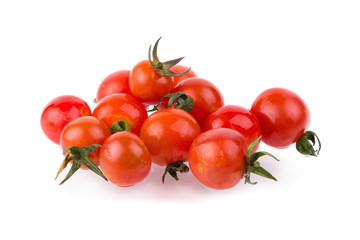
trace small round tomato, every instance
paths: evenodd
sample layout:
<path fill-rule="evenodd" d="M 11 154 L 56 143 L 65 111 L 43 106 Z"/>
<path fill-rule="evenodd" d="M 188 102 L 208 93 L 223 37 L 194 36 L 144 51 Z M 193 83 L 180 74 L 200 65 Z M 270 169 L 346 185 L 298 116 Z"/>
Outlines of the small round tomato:
<path fill-rule="evenodd" d="M 191 171 L 200 182 L 209 187 L 216 189 L 226 189 L 235 186 L 242 178 L 246 172 L 246 160 L 247 144 L 245 139 L 242 134 L 234 130 L 225 128 L 217 128 L 204 132 L 197 137 L 192 144 L 189 153 L 189 164 Z"/>
<path fill-rule="evenodd" d="M 140 136 L 150 152 L 152 162 L 159 165 L 165 165 L 179 161 L 187 161 L 188 157 L 188 151 L 192 142 L 201 132 L 201 130 L 197 122 L 190 114 L 183 110 L 174 108 L 169 108 L 167 109 L 160 110 L 149 116 L 144 123 L 141 130 Z"/>
<path fill-rule="evenodd" d="M 192 77 L 194 78 L 189 78 L 181 82 L 177 85 L 175 87 L 172 91 L 172 93 L 179 92 L 183 92 L 193 100 L 193 108 L 189 113 L 195 117 L 201 127 L 202 127 L 208 115 L 215 110 L 220 107 L 224 105 L 224 100 L 222 95 L 216 86 L 209 81 L 198 77 Z"/>
<path fill-rule="evenodd" d="M 260 123 L 262 134 L 262 141 L 270 146 L 278 148 L 285 148 L 298 140 L 308 127 L 310 122 L 310 113 L 308 108 L 304 101 L 295 93 L 289 90 L 282 88 L 271 88 L 261 93 L 255 100 L 252 105 L 251 109 L 258 119 Z"/>
<path fill-rule="evenodd" d="M 186 79 L 193 77 L 198 77 L 196 73 L 192 70 L 186 71 L 190 68 L 180 65 L 176 65 L 169 69 L 172 70 L 172 71 L 177 73 L 182 72 L 186 72 L 186 73 L 180 76 L 176 77 L 174 77 L 174 86 L 175 86 L 179 83 Z"/>
<path fill-rule="evenodd" d="M 110 131 L 108 127 L 101 121 L 94 117 L 90 116 L 84 116 L 76 119 L 67 124 L 64 128 L 61 135 L 60 140 L 60 144 L 63 151 L 67 148 L 75 146 L 76 147 L 85 147 L 93 144 L 97 144 L 102 145 L 105 140 L 110 136 Z M 93 163 L 98 166 L 99 164 L 99 154 L 100 148 L 97 148 L 88 155 L 88 156 Z M 81 169 L 89 169 L 85 166 L 81 165 Z M 66 155 L 70 152 L 66 152 L 65 155 Z"/>
<path fill-rule="evenodd" d="M 98 88 L 97 93 L 96 101 L 98 102 L 103 98 L 109 95 L 116 93 L 123 93 L 130 94 L 129 81 L 130 70 L 120 70 L 109 75 L 101 82 Z"/>
<path fill-rule="evenodd" d="M 258 138 L 261 136 L 261 129 L 260 124 L 256 117 L 254 113 L 247 109 L 243 107 L 234 105 L 225 105 L 212 112 L 206 119 L 203 127 L 203 131 L 218 128 L 228 128 L 233 129 L 241 133 L 245 137 L 247 145 L 248 146 Z M 257 150 L 260 143 L 260 140 L 256 146 L 255 145 L 254 151 Z"/>
<path fill-rule="evenodd" d="M 108 180 L 117 185 L 122 187 L 131 186 L 141 181 L 149 174 L 151 166 L 150 154 L 142 140 L 136 134 L 126 131 L 122 131 L 113 134 L 104 142 L 100 151 L 100 165 L 104 174 L 108 179 Z"/>
<path fill-rule="evenodd" d="M 136 99 L 132 96 L 127 94 L 120 93 L 116 93 L 105 97 L 98 103 L 93 112 L 93 116 L 103 121 L 109 128 L 117 121 L 123 120 L 127 121 L 130 125 L 132 133 L 133 132 L 139 135 L 141 127 L 143 123 L 147 117 L 147 112 L 144 106 Z"/>
<path fill-rule="evenodd" d="M 44 133 L 50 140 L 57 144 L 60 144 L 60 136 L 62 131 L 66 124 L 73 120 L 82 116 L 87 116 L 91 115 L 91 109 L 85 101 L 78 97 L 70 95 L 64 95 L 55 98 L 48 103 L 43 110 L 41 116 L 41 126 Z"/>

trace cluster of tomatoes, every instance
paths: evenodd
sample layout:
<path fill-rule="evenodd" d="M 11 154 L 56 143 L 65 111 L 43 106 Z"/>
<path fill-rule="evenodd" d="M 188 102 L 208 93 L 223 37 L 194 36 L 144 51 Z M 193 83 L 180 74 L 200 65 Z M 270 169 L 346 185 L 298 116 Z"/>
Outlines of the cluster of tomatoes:
<path fill-rule="evenodd" d="M 244 177 L 246 183 L 252 183 L 249 174 L 253 173 L 271 179 L 276 180 L 269 172 L 260 166 L 258 159 L 266 155 L 278 160 L 270 153 L 257 150 L 261 141 L 276 148 L 285 148 L 296 142 L 296 148 L 303 154 L 317 156 L 321 147 L 320 142 L 315 133 L 307 130 L 310 120 L 310 114 L 307 106 L 299 96 L 290 90 L 279 88 L 268 89 L 260 94 L 255 100 L 250 109 L 234 105 L 224 105 L 224 99 L 218 88 L 210 81 L 200 78 L 190 69 L 178 64 L 182 58 L 161 62 L 156 55 L 159 40 L 149 50 L 149 59 L 137 63 L 131 71 L 125 70 L 112 73 L 101 82 L 97 92 L 96 106 L 92 112 L 86 102 L 79 97 L 66 95 L 55 98 L 46 105 L 41 116 L 41 126 L 46 136 L 56 144 L 60 144 L 65 156 L 57 175 L 71 162 L 71 168 L 61 184 L 68 180 L 79 168 L 91 170 L 106 180 L 121 186 L 131 186 L 141 181 L 149 174 L 152 163 L 164 166 L 163 183 L 167 173 L 178 181 L 178 173 L 184 173 L 190 170 L 199 181 L 209 187 L 217 189 L 225 189 L 233 187 Z"/>

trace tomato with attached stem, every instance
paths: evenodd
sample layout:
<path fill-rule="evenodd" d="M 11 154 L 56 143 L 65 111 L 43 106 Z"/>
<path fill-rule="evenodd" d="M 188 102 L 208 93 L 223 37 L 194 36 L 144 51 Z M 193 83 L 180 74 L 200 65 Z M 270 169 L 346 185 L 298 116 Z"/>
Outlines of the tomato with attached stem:
<path fill-rule="evenodd" d="M 184 172 L 188 171 L 187 166 L 182 163 L 188 160 L 188 152 L 192 142 L 201 132 L 200 127 L 195 119 L 190 114 L 183 110 L 174 108 L 167 108 L 156 112 L 149 116 L 144 123 L 141 130 L 140 137 L 144 142 L 150 153 L 152 162 L 158 165 L 164 166 L 166 165 L 165 173 L 163 176 L 163 181 L 166 173 L 168 173 L 177 180 L 176 172 Z"/>
<path fill-rule="evenodd" d="M 130 132 L 130 125 L 125 121 L 120 121 L 113 124 L 116 125 L 111 129 L 115 129 L 113 133 L 103 144 L 99 154 L 101 168 L 104 174 L 108 179 L 111 182 L 119 186 L 124 187 L 131 186 L 143 180 L 150 172 L 151 164 L 150 153 L 141 139 L 135 134 Z"/>
<path fill-rule="evenodd" d="M 131 94 L 129 86 L 129 79 L 130 71 L 128 70 L 121 70 L 110 74 L 101 82 L 98 88 L 97 93 L 96 101 L 98 102 L 103 98 L 109 95 L 116 93 L 120 93 Z"/>
<path fill-rule="evenodd" d="M 158 43 L 161 38 L 156 41 L 152 54 L 152 60 L 151 57 L 151 51 L 152 45 L 149 49 L 148 60 L 141 61 L 134 66 L 130 73 L 129 80 L 129 84 L 130 90 L 132 95 L 138 99 L 143 103 L 151 105 L 156 104 L 160 99 L 164 95 L 168 93 L 173 89 L 174 85 L 174 81 L 173 77 L 181 76 L 188 71 L 178 73 L 171 71 L 170 68 L 174 66 L 184 58 L 180 58 L 161 63 L 157 55 L 157 49 Z"/>
<path fill-rule="evenodd" d="M 285 148 L 296 142 L 297 150 L 301 153 L 307 155 L 317 156 L 321 148 L 321 144 L 316 134 L 310 131 L 306 131 L 310 123 L 310 112 L 307 105 L 299 95 L 287 89 L 281 88 L 272 88 L 264 91 L 256 98 L 252 105 L 251 109 L 257 117 L 260 123 L 263 137 L 263 142 L 270 146 L 278 148 Z M 319 145 L 319 149 L 315 150 L 316 139 Z"/>
<path fill-rule="evenodd" d="M 60 144 L 60 136 L 62 131 L 66 124 L 75 119 L 83 116 L 87 116 L 91 115 L 91 110 L 87 103 L 82 99 L 76 96 L 68 95 L 64 95 L 55 98 L 48 103 L 43 110 L 41 114 L 41 126 L 44 133 L 50 140 L 57 144 Z"/>
<path fill-rule="evenodd" d="M 137 99 L 130 95 L 121 93 L 116 93 L 105 97 L 98 103 L 93 112 L 93 116 L 101 120 L 110 128 L 116 121 L 124 120 L 130 123 L 132 133 L 133 132 L 139 134 L 142 125 L 148 115 L 145 108 Z"/>
<path fill-rule="evenodd" d="M 189 71 L 189 68 L 181 65 L 176 65 L 169 69 L 172 70 L 172 71 L 177 73 L 180 72 L 186 72 L 186 73 L 180 76 L 174 77 L 174 86 L 175 86 L 179 83 L 186 79 L 193 77 L 198 77 L 196 73 L 191 69 Z"/>
<path fill-rule="evenodd" d="M 227 189 L 233 187 L 245 176 L 245 183 L 257 184 L 250 181 L 250 172 L 273 180 L 276 180 L 270 173 L 260 166 L 258 159 L 260 157 L 266 155 L 270 156 L 277 160 L 274 156 L 266 152 L 253 152 L 254 148 L 260 139 L 260 137 L 248 146 L 245 137 L 240 133 L 232 129 L 224 128 L 215 128 L 202 133 L 193 141 L 189 151 L 189 164 L 191 171 L 198 180 L 205 185 L 211 188 L 218 189 Z"/>
<path fill-rule="evenodd" d="M 255 115 L 252 111 L 240 106 L 234 105 L 225 105 L 210 113 L 206 119 L 203 127 L 203 131 L 218 128 L 228 128 L 233 129 L 241 133 L 245 138 L 248 146 L 254 141 L 261 136 L 261 129 L 259 121 Z M 256 146 L 255 145 L 254 151 L 256 151 L 260 144 L 260 140 Z"/>
<path fill-rule="evenodd" d="M 193 108 L 189 113 L 195 117 L 201 127 L 202 127 L 208 115 L 215 110 L 220 107 L 224 105 L 224 101 L 223 97 L 221 93 L 216 86 L 209 81 L 198 77 L 192 77 L 194 78 L 189 78 L 181 82 L 173 88 L 172 93 L 180 92 L 184 93 L 193 100 Z"/>
<path fill-rule="evenodd" d="M 66 168 L 68 163 L 72 161 L 72 166 L 66 177 L 60 184 L 61 184 L 68 180 L 79 168 L 91 170 L 105 179 L 107 179 L 98 168 L 99 162 L 99 155 L 100 147 L 103 143 L 110 135 L 110 130 L 103 122 L 96 118 L 91 116 L 84 116 L 76 119 L 67 124 L 63 130 L 60 139 L 60 145 L 66 156 L 57 174 L 57 177 L 61 171 Z"/>

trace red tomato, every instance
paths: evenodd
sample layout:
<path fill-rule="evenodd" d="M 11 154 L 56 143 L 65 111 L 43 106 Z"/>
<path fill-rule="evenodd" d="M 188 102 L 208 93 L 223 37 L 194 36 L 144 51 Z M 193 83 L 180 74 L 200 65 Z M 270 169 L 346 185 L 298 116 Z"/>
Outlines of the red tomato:
<path fill-rule="evenodd" d="M 98 144 L 102 145 L 105 140 L 110 136 L 110 131 L 108 127 L 101 121 L 94 117 L 90 116 L 84 116 L 76 119 L 67 124 L 64 128 L 60 138 L 60 143 L 62 150 L 73 146 L 80 147 L 84 147 L 93 144 Z M 100 147 L 91 152 L 88 156 L 92 162 L 99 166 L 99 155 Z M 84 169 L 88 169 L 86 166 L 82 165 L 81 168 Z"/>
<path fill-rule="evenodd" d="M 116 72 L 115 72 L 107 76 L 100 84 L 97 91 L 97 97 L 96 99 L 98 103 L 102 98 L 115 93 L 123 93 L 130 94 L 129 81 L 130 70 L 121 70 Z"/>
<path fill-rule="evenodd" d="M 175 86 L 179 83 L 186 79 L 193 77 L 197 77 L 197 75 L 194 71 L 190 69 L 188 72 L 180 76 L 176 77 L 174 77 L 174 86 Z M 172 70 L 172 71 L 177 73 L 181 72 L 185 72 L 190 68 L 180 65 L 176 65 L 169 69 Z"/>
<path fill-rule="evenodd" d="M 130 95 L 121 93 L 117 93 L 105 97 L 98 103 L 93 112 L 93 116 L 101 120 L 110 128 L 114 122 L 118 121 L 123 120 L 127 121 L 130 125 L 132 133 L 133 132 L 139 135 L 142 124 L 148 116 L 145 107 L 136 99 Z"/>
<path fill-rule="evenodd" d="M 238 132 L 234 130 L 225 128 L 217 128 L 202 133 L 192 143 L 189 153 L 189 165 L 192 172 L 197 179 L 206 186 L 216 189 L 226 189 L 235 186 L 242 178 L 246 172 L 246 160 L 247 144 L 245 138 Z"/>
<path fill-rule="evenodd" d="M 131 70 L 129 79 L 129 83 L 131 94 L 142 102 L 146 104 L 152 105 L 156 104 L 160 100 L 162 96 L 168 93 L 172 90 L 174 86 L 174 82 L 173 77 L 169 76 L 170 77 L 164 77 L 159 74 L 152 66 L 148 60 L 143 60 L 135 65 L 133 69 Z"/>
<path fill-rule="evenodd" d="M 150 154 L 142 140 L 138 136 L 133 133 L 125 131 L 113 133 L 103 144 L 100 153 L 100 166 L 108 180 L 117 185 L 122 187 L 131 186 L 141 181 L 149 174 L 151 166 Z"/>
<path fill-rule="evenodd" d="M 222 95 L 215 85 L 209 81 L 201 78 L 194 77 L 185 80 L 181 82 L 177 85 L 175 87 L 172 91 L 172 93 L 178 92 L 182 92 L 189 96 L 193 101 L 194 105 L 192 110 L 189 113 L 195 117 L 201 127 L 202 127 L 208 115 L 215 110 L 220 107 L 224 105 L 224 100 Z"/>
<path fill-rule="evenodd" d="M 159 165 L 165 165 L 179 161 L 187 161 L 189 148 L 193 140 L 201 133 L 201 129 L 195 119 L 190 114 L 183 110 L 174 108 L 169 108 L 167 109 L 160 110 L 149 116 L 142 126 L 140 136 L 150 152 L 152 162 Z"/>
<path fill-rule="evenodd" d="M 225 105 L 212 112 L 207 118 L 204 124 L 203 129 L 205 131 L 216 128 L 228 128 L 233 129 L 241 133 L 245 137 L 247 145 L 248 146 L 258 138 L 261 136 L 261 129 L 260 124 L 255 115 L 249 110 L 243 107 L 234 105 Z M 260 140 L 254 149 L 255 152 L 257 150 L 260 143 Z"/>
<path fill-rule="evenodd" d="M 255 100 L 252 105 L 251 110 L 257 117 L 260 123 L 262 132 L 262 139 L 264 143 L 277 148 L 285 148 L 297 141 L 307 128 L 310 122 L 310 113 L 308 108 L 304 101 L 295 93 L 289 90 L 281 88 L 271 88 L 261 93 Z"/>
<path fill-rule="evenodd" d="M 41 117 L 41 126 L 44 133 L 50 140 L 57 144 L 60 144 L 60 136 L 62 131 L 66 124 L 73 120 L 82 116 L 87 116 L 91 115 L 91 111 L 88 105 L 85 101 L 78 97 L 69 95 L 66 95 L 57 97 L 49 102 L 45 107 L 42 112 Z"/>

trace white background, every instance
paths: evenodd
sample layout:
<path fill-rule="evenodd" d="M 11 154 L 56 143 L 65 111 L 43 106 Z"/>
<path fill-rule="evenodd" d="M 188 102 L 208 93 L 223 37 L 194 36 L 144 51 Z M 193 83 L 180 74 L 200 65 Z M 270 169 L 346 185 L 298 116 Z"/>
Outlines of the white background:
<path fill-rule="evenodd" d="M 330 237 L 340 239 L 359 239 L 359 144 L 359 109 L 360 49 L 360 1 L 303 0 L 299 1 L 125 1 L 14 1 L 0 2 L 0 49 L 1 113 L 0 124 L 1 144 L 0 199 L 1 239 L 74 239 L 78 237 L 90 239 L 326 239 Z M 39 120 L 42 109 L 51 99 L 59 95 L 72 94 L 83 98 L 94 109 L 93 99 L 100 81 L 110 73 L 123 69 L 129 69 L 140 60 L 146 59 L 148 47 L 160 36 L 159 55 L 162 61 L 184 56 L 183 65 L 191 66 L 198 75 L 213 82 L 223 93 L 226 103 L 248 107 L 260 92 L 271 87 L 285 87 L 297 92 L 307 102 L 312 114 L 310 129 L 318 133 L 322 141 L 323 148 L 318 158 L 303 157 L 296 152 L 294 146 L 283 150 L 275 149 L 262 145 L 260 149 L 272 152 L 282 161 L 276 162 L 266 157 L 260 162 L 277 177 L 278 182 L 253 177 L 259 182 L 256 186 L 240 184 L 231 189 L 220 191 L 210 189 L 200 184 L 190 173 L 182 176 L 178 183 L 168 178 L 165 185 L 161 185 L 162 168 L 154 166 L 146 181 L 129 188 L 121 188 L 106 182 L 87 171 L 80 171 L 62 187 L 54 177 L 63 157 L 59 146 L 53 144 L 42 133 Z"/>

